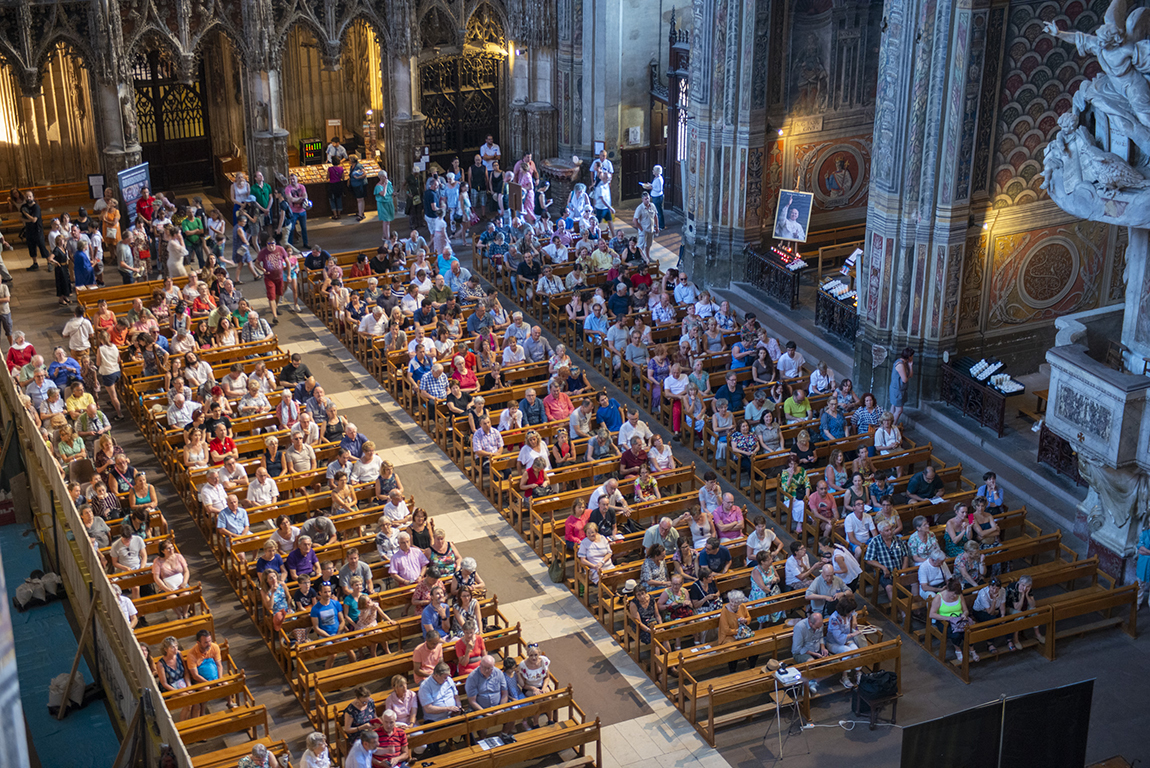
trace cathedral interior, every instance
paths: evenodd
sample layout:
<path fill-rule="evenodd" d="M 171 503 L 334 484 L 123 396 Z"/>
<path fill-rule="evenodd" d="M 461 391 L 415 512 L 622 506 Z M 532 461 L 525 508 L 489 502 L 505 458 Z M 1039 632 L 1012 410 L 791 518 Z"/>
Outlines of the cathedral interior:
<path fill-rule="evenodd" d="M 1008 479 L 1014 502 L 1038 515 L 1118 590 L 1138 584 L 1128 634 L 1150 575 L 1150 416 L 1150 270 L 1150 192 L 1150 34 L 1134 1 L 1070 0 L 550 0 L 0 0 L 0 181 L 6 190 L 35 190 L 47 216 L 95 202 L 94 183 L 113 187 L 119 173 L 147 164 L 152 188 L 186 200 L 201 194 L 226 210 L 236 173 L 261 174 L 279 189 L 294 175 L 309 189 L 316 222 L 329 213 L 323 148 L 333 139 L 395 185 L 397 226 L 419 201 L 430 173 L 468 167 L 489 136 L 500 146 L 505 170 L 529 153 L 562 202 L 603 151 L 616 170 L 608 183 L 626 226 L 660 167 L 667 223 L 655 240 L 663 262 L 789 339 L 884 407 L 905 373 L 906 433 L 980 486 L 985 471 Z M 1116 632 L 1069 644 L 1066 656 L 1086 655 L 1056 671 L 1038 655 L 1033 676 L 1014 669 L 1002 689 L 1012 695 L 1096 677 L 1089 762 L 1116 755 L 1147 758 L 1145 744 L 1122 737 L 1102 694 L 1132 667 L 1145 669 L 1145 641 Z M 594 765 L 736 765 L 775 759 L 757 746 L 763 723 L 746 723 L 716 737 L 693 720 L 683 731 L 698 742 L 672 763 L 627 745 L 633 720 L 624 717 Z M 602 686 L 578 700 L 594 719 L 597 695 L 635 699 L 644 716 L 677 717 L 686 681 L 666 695 L 636 666 L 641 683 Z M 937 680 L 921 673 L 905 691 L 904 722 L 926 721 L 999 695 L 989 678 L 949 693 L 949 705 L 915 710 L 913 700 Z M 375 228 L 369 238 L 332 233 L 328 250 L 375 252 Z M 899 748 L 860 740 L 859 755 L 893 766 Z M 843 750 L 818 731 L 803 766 Z M 1 231 L 22 255 L 16 206 L 0 216 Z M 161 765 L 160 738 L 151 732 L 135 764 Z M 299 755 L 306 735 L 295 721 L 284 737 Z M 620 638 L 613 624 L 595 640 L 601 649 Z M 903 669 L 918 647 L 903 633 Z M 697 474 L 718 458 L 704 446 Z M 1146 696 L 1136 692 L 1129 704 L 1145 712 Z M 112 718 L 123 737 L 130 717 Z M 442 756 L 422 765 L 459 766 Z M 1103 166 L 1128 175 L 1104 180 Z"/>

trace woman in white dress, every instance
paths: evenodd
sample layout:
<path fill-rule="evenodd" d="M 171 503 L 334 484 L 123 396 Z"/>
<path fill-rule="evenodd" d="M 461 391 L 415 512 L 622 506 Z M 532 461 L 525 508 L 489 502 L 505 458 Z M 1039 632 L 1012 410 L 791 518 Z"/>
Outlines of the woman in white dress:
<path fill-rule="evenodd" d="M 188 250 L 184 242 L 183 235 L 179 228 L 169 224 L 166 231 L 167 237 L 167 269 L 170 277 L 183 277 L 188 275 L 185 266 L 185 259 L 188 254 Z"/>

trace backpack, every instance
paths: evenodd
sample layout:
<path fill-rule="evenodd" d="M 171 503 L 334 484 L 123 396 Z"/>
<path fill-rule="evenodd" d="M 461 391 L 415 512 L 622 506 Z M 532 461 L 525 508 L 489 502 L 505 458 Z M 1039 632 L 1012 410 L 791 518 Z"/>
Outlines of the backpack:
<path fill-rule="evenodd" d="M 859 714 L 866 714 L 870 713 L 870 706 L 857 694 L 861 693 L 871 699 L 894 695 L 898 693 L 898 678 L 896 672 L 881 670 L 877 672 L 862 675 L 852 696 L 852 709 Z"/>
<path fill-rule="evenodd" d="M 553 583 L 560 584 L 564 583 L 566 578 L 566 569 L 565 558 L 559 553 L 553 553 L 551 563 L 549 567 L 548 574 L 550 579 Z"/>

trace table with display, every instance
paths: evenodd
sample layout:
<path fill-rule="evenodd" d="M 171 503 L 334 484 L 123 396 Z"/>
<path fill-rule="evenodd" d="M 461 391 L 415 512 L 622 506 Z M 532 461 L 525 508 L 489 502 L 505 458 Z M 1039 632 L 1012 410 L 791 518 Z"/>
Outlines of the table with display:
<path fill-rule="evenodd" d="M 988 381 L 980 381 L 970 374 L 970 369 L 979 362 L 967 356 L 944 364 L 941 368 L 941 394 L 943 401 L 958 408 L 981 424 L 995 430 L 999 437 L 1003 436 L 1007 398 L 1023 394 L 1026 389 L 1017 382 L 1013 382 L 1021 388 L 1008 394 L 991 385 Z"/>
<path fill-rule="evenodd" d="M 330 216 L 332 211 L 329 203 L 327 177 L 330 164 L 324 164 L 290 167 L 287 173 L 296 175 L 307 191 L 308 199 L 312 201 L 312 208 L 308 210 L 308 219 Z M 365 214 L 376 209 L 374 190 L 379 178 L 380 168 L 375 162 L 361 161 L 367 173 L 365 184 Z M 345 188 L 343 198 L 343 212 L 345 216 L 354 216 L 357 210 L 354 196 L 346 179 L 351 167 L 345 162 L 343 167 L 345 172 Z M 230 193 L 230 186 L 234 181 L 235 173 L 225 174 L 227 188 L 220 190 L 226 199 Z"/>

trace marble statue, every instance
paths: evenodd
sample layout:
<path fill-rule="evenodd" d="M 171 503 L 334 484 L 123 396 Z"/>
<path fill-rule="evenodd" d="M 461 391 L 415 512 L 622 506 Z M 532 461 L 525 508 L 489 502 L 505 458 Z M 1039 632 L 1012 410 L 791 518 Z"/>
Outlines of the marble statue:
<path fill-rule="evenodd" d="M 1080 87 L 1073 98 L 1071 110 L 1059 116 L 1060 130 L 1044 151 L 1043 187 L 1061 208 L 1084 219 L 1150 229 L 1150 139 L 1150 14 L 1142 7 L 1129 11 L 1126 0 L 1112 0 L 1103 23 L 1093 35 L 1076 31 L 1061 31 L 1053 21 L 1043 25 L 1046 32 L 1055 38 L 1074 43 L 1081 55 L 1094 54 L 1102 72 Z"/>

